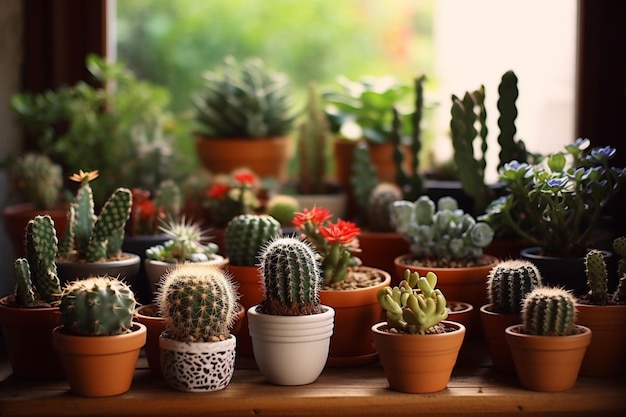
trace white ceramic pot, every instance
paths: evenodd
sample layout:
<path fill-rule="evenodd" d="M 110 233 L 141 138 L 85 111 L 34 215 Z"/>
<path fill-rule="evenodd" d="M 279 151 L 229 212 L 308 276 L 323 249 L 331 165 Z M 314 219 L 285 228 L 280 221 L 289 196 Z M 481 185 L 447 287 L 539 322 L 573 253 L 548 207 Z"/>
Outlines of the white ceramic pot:
<path fill-rule="evenodd" d="M 329 353 L 330 339 L 333 333 L 335 312 L 330 306 L 322 306 L 324 313 L 302 316 L 278 316 L 259 313 L 256 305 L 248 308 L 249 331 L 252 341 L 254 357 L 259 369 L 269 382 L 278 385 L 305 385 L 313 382 L 318 378 L 325 366 Z"/>

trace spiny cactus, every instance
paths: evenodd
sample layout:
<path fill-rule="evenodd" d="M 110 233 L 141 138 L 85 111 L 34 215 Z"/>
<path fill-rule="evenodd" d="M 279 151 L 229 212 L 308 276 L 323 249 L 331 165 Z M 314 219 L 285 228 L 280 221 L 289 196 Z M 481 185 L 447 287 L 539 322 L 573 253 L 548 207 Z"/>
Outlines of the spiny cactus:
<path fill-rule="evenodd" d="M 515 160 L 524 162 L 528 160 L 528 155 L 522 140 L 516 141 L 515 136 L 517 132 L 515 121 L 518 114 L 516 103 L 519 93 L 517 85 L 518 79 L 513 71 L 507 71 L 503 75 L 498 88 L 499 97 L 497 103 L 497 107 L 500 114 L 497 122 L 500 130 L 498 141 L 500 148 L 498 170 L 506 163 Z"/>
<path fill-rule="evenodd" d="M 81 280 L 73 281 L 67 284 L 62 293 L 60 307 L 62 323 L 66 332 L 79 335 L 92 336 L 100 336 L 124 334 L 131 331 L 132 320 L 136 304 L 134 294 L 128 285 L 118 279 L 106 276 L 94 276 Z"/>
<path fill-rule="evenodd" d="M 351 170 L 350 182 L 356 203 L 360 210 L 365 211 L 367 207 L 368 200 L 371 193 L 378 183 L 378 174 L 375 165 L 371 163 L 369 145 L 365 142 L 359 142 L 355 147 L 353 154 L 353 160 Z"/>
<path fill-rule="evenodd" d="M 130 216 L 132 200 L 132 192 L 126 188 L 118 188 L 110 197 L 97 217 L 94 213 L 94 206 L 93 195 L 89 182 L 98 177 L 98 171 L 86 172 L 81 171 L 69 178 L 80 183 L 75 199 L 68 212 L 68 224 L 59 244 L 59 257 L 70 258 L 75 247 L 77 259 L 92 262 L 111 258 L 120 254 L 124 235 L 124 227 Z"/>
<path fill-rule="evenodd" d="M 488 298 L 494 312 L 519 314 L 521 311 L 523 298 L 534 289 L 542 285 L 542 279 L 539 271 L 535 265 L 528 261 L 516 259 L 502 261 L 492 268 L 488 276 L 487 287 L 487 292 Z"/>
<path fill-rule="evenodd" d="M 20 305 L 31 306 L 37 305 L 43 302 L 51 305 L 58 304 L 61 293 L 60 283 L 55 262 L 57 250 L 57 239 L 53 221 L 49 215 L 35 217 L 27 223 L 25 238 L 25 247 L 26 257 L 17 259 L 14 264 L 17 282 L 16 293 L 16 300 Z"/>
<path fill-rule="evenodd" d="M 53 162 L 46 155 L 33 153 L 27 153 L 17 159 L 11 170 L 11 180 L 16 189 L 26 197 L 31 202 L 36 210 L 48 210 L 54 208 L 60 199 L 60 195 L 63 184 L 61 166 Z"/>
<path fill-rule="evenodd" d="M 281 227 L 279 221 L 268 215 L 243 214 L 234 218 L 228 223 L 225 233 L 225 245 L 230 264 L 237 266 L 253 266 L 258 264 L 258 251 L 262 247 L 272 238 L 281 233 Z"/>
<path fill-rule="evenodd" d="M 562 336 L 571 334 L 575 327 L 575 321 L 576 311 L 575 307 L 576 299 L 571 293 L 561 288 L 539 287 L 534 290 L 525 297 L 522 312 L 522 321 L 524 331 L 529 334 L 545 336 Z"/>
<path fill-rule="evenodd" d="M 237 313 L 237 294 L 236 287 L 228 274 L 218 267 L 190 263 L 180 265 L 168 272 L 162 279 L 162 283 L 157 294 L 157 304 L 160 314 L 164 318 L 166 331 L 169 338 L 186 342 L 203 342 L 223 340 L 228 338 Z"/>
<path fill-rule="evenodd" d="M 292 316 L 313 314 L 319 312 L 320 308 L 319 290 L 322 285 L 323 280 L 319 266 L 316 260 L 315 251 L 308 242 L 291 237 L 278 237 L 273 239 L 264 246 L 261 252 L 261 260 L 260 269 L 263 279 L 264 298 L 261 304 L 262 311 L 267 314 Z"/>
<path fill-rule="evenodd" d="M 433 328 L 448 317 L 447 302 L 442 292 L 436 288 L 437 276 L 433 272 L 429 272 L 421 278 L 418 272 L 411 272 L 407 269 L 404 274 L 404 278 L 397 287 L 387 287 L 380 290 L 377 295 L 379 304 L 385 311 L 389 326 L 403 333 L 416 334 L 424 334 L 437 331 Z"/>
<path fill-rule="evenodd" d="M 591 250 L 586 254 L 585 261 L 587 279 L 590 289 L 589 296 L 590 301 L 594 304 L 605 304 L 608 300 L 608 290 L 607 286 L 608 280 L 608 273 L 603 253 L 598 250 Z"/>
<path fill-rule="evenodd" d="M 392 183 L 379 183 L 372 191 L 369 197 L 366 212 L 367 223 L 372 232 L 393 232 L 394 228 L 391 222 L 391 211 L 390 204 L 396 201 L 402 200 L 402 193 L 399 187 Z"/>
<path fill-rule="evenodd" d="M 184 217 L 179 220 L 175 220 L 171 219 L 167 222 L 161 225 L 160 229 L 169 239 L 161 245 L 161 244 L 150 247 L 145 252 L 146 258 L 169 263 L 198 262 L 207 262 L 215 259 L 219 249 L 218 245 L 212 242 L 202 243 L 209 238 L 205 230 L 202 229 L 199 224 L 186 220 Z"/>

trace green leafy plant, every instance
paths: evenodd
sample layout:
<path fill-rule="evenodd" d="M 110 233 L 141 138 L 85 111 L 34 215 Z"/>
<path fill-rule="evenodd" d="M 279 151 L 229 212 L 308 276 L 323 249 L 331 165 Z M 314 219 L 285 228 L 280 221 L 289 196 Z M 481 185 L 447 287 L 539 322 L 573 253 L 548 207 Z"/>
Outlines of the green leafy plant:
<path fill-rule="evenodd" d="M 199 223 L 194 223 L 183 218 L 179 220 L 171 219 L 160 226 L 160 230 L 170 238 L 162 244 L 156 245 L 149 248 L 145 251 L 146 258 L 174 264 L 189 262 L 208 262 L 214 260 L 221 259 L 221 256 L 217 255 L 219 248 L 217 244 L 213 242 L 206 242 L 209 238 L 207 231 L 202 229 Z"/>
<path fill-rule="evenodd" d="M 488 276 L 487 283 L 487 294 L 489 301 L 492 305 L 492 311 L 500 313 L 509 313 L 520 314 L 524 297 L 533 290 L 542 285 L 542 278 L 540 272 L 534 264 L 528 261 L 517 259 L 511 259 L 502 261 L 492 268 Z"/>
<path fill-rule="evenodd" d="M 524 298 L 524 302 L 522 310 L 522 328 L 525 333 L 530 334 L 544 336 L 563 336 L 572 334 L 575 328 L 575 323 L 576 311 L 575 307 L 576 299 L 571 293 L 561 288 L 540 287 L 535 289 Z"/>

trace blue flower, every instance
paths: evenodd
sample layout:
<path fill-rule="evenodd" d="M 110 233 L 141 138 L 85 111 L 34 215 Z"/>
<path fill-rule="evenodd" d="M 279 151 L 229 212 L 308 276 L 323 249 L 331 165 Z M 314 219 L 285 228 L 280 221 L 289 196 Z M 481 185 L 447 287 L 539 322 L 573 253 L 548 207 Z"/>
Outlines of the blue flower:
<path fill-rule="evenodd" d="M 546 181 L 546 183 L 549 187 L 554 188 L 560 188 L 564 186 L 568 181 L 569 180 L 565 177 L 559 177 L 555 178 L 552 178 Z"/>

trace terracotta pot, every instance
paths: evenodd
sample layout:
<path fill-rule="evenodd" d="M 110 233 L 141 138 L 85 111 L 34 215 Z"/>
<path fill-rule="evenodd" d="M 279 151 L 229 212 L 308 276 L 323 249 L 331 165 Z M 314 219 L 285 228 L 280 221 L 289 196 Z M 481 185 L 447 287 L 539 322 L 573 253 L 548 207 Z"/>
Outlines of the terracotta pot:
<path fill-rule="evenodd" d="M 262 279 L 257 266 L 236 266 L 229 264 L 225 267 L 238 285 L 238 292 L 240 295 L 239 303 L 243 304 L 245 311 L 251 307 L 260 303 L 263 300 Z M 249 334 L 248 321 L 248 316 L 245 314 L 241 324 L 241 331 L 238 337 L 237 346 L 237 355 L 248 357 L 253 356 L 252 342 Z"/>
<path fill-rule="evenodd" d="M 134 322 L 133 331 L 126 334 L 111 336 L 80 336 L 63 333 L 63 326 L 56 327 L 52 333 L 52 340 L 53 346 L 60 354 L 71 390 L 78 395 L 88 397 L 102 397 L 118 395 L 127 392 L 130 388 L 141 347 L 146 343 L 147 330 L 143 324 Z"/>
<path fill-rule="evenodd" d="M 361 250 L 359 256 L 362 260 L 364 265 L 384 270 L 391 274 L 391 286 L 397 286 L 400 281 L 396 275 L 394 264 L 394 259 L 399 256 L 409 252 L 409 243 L 398 233 L 388 233 L 361 231 L 359 238 L 359 246 Z"/>
<path fill-rule="evenodd" d="M 441 322 L 448 328 L 454 330 L 439 334 L 426 334 L 428 335 L 391 333 L 385 330 L 388 322 L 382 322 L 374 325 L 371 329 L 374 341 L 379 353 L 381 362 L 387 379 L 392 390 L 407 393 L 431 393 L 441 391 L 447 387 L 465 335 L 465 327 L 459 323 L 445 320 Z"/>
<path fill-rule="evenodd" d="M 585 354 L 580 371 L 580 375 L 593 376 L 615 376 L 624 372 L 626 363 L 626 305 L 611 305 L 601 306 L 577 304 L 577 323 L 592 329 L 593 336 Z"/>
<path fill-rule="evenodd" d="M 370 329 L 372 325 L 380 321 L 382 310 L 378 302 L 377 294 L 380 289 L 389 286 L 391 278 L 389 273 L 375 268 L 361 266 L 353 268 L 372 272 L 382 277 L 380 283 L 371 287 L 348 290 L 328 290 L 322 289 L 319 293 L 321 303 L 332 307 L 335 311 L 335 330 L 331 339 L 329 356 L 327 366 L 335 367 L 354 366 L 375 362 L 378 358 L 378 354 L 374 345 Z"/>
<path fill-rule="evenodd" d="M 177 266 L 177 264 L 168 263 L 151 259 L 145 259 L 144 264 L 147 280 L 149 284 L 151 293 L 155 293 L 158 289 L 159 284 L 161 279 L 168 271 Z M 200 264 L 204 264 L 224 268 L 229 261 L 220 255 L 216 259 L 211 261 L 197 263 Z"/>
<path fill-rule="evenodd" d="M 0 301 L 0 322 L 11 367 L 15 376 L 27 378 L 63 378 L 64 374 L 59 354 L 52 348 L 51 334 L 53 329 L 61 324 L 59 307 L 47 308 L 20 308 L 8 304 L 8 297 L 2 297 Z"/>
<path fill-rule="evenodd" d="M 565 391 L 570 389 L 575 385 L 584 355 L 592 337 L 592 333 L 589 328 L 577 325 L 581 333 L 568 336 L 539 336 L 520 333 L 521 325 L 517 324 L 505 328 L 506 340 L 510 347 L 516 369 L 518 380 L 523 387 L 529 390 L 551 392 Z"/>
<path fill-rule="evenodd" d="M 474 313 L 473 310 L 474 310 L 473 306 L 469 303 L 451 300 L 447 300 L 448 316 L 447 320 L 452 321 L 463 324 L 467 331 L 467 326 L 472 324 L 472 321 Z"/>
<path fill-rule="evenodd" d="M 3 209 L 3 213 L 5 230 L 10 239 L 13 250 L 14 250 L 15 258 L 24 257 L 25 253 L 24 243 L 25 229 L 29 221 L 39 215 L 48 214 L 53 220 L 57 236 L 59 237 L 63 234 L 67 224 L 67 207 L 44 211 L 34 210 L 32 203 L 24 203 L 7 206 Z"/>
<path fill-rule="evenodd" d="M 492 304 L 486 304 L 480 307 L 480 315 L 484 337 L 495 369 L 501 372 L 510 373 L 515 372 L 515 367 L 511 353 L 505 335 L 505 329 L 510 326 L 521 323 L 521 319 L 519 314 L 509 313 L 498 313 L 491 311 Z"/>
<path fill-rule="evenodd" d="M 163 377 L 170 387 L 185 392 L 209 392 L 224 389 L 230 382 L 234 373 L 236 338 L 232 335 L 225 340 L 214 342 L 180 342 L 161 335 L 159 339 L 159 345 L 161 349 L 161 367 L 163 371 Z"/>
<path fill-rule="evenodd" d="M 80 262 L 56 261 L 58 275 L 62 284 L 79 279 L 84 279 L 90 276 L 104 275 L 107 274 L 112 277 L 117 277 L 122 280 L 134 288 L 137 275 L 139 271 L 140 263 L 141 259 L 138 255 L 129 253 L 123 253 L 126 255 L 125 259 L 102 262 Z"/>
<path fill-rule="evenodd" d="M 250 307 L 246 312 L 249 319 L 249 329 L 253 345 L 254 357 L 260 371 L 270 383 L 278 385 L 303 385 L 312 383 L 317 379 L 323 370 L 328 358 L 331 334 L 333 334 L 334 311 L 331 307 L 322 305 L 324 313 L 301 316 L 283 316 L 263 314 L 257 311 L 257 306 Z"/>
<path fill-rule="evenodd" d="M 287 163 L 290 157 L 290 143 L 287 137 L 261 138 L 250 139 L 246 138 L 206 138 L 196 134 L 195 139 L 196 151 L 203 166 L 213 174 L 227 174 L 238 168 L 246 167 L 262 178 L 271 177 L 281 181 L 286 179 Z"/>

